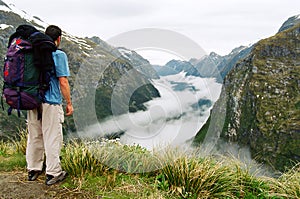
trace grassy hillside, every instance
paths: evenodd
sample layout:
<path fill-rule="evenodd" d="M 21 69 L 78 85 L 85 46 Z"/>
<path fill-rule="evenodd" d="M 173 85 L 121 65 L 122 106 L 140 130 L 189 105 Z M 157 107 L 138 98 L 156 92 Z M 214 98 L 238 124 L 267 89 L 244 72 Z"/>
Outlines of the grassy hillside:
<path fill-rule="evenodd" d="M 90 140 L 80 141 L 76 140 L 68 143 L 64 146 L 62 154 L 62 166 L 69 174 L 68 178 L 52 191 L 50 194 L 56 198 L 70 198 L 74 197 L 83 198 L 118 198 L 165 199 L 185 198 L 189 199 L 212 198 L 222 198 L 231 199 L 244 198 L 248 199 L 263 198 L 281 199 L 290 198 L 300 198 L 300 165 L 298 165 L 275 178 L 257 174 L 261 172 L 259 165 L 247 165 L 231 157 L 202 157 L 195 155 L 198 153 L 186 154 L 174 149 L 167 149 L 165 153 L 148 151 L 138 145 L 133 146 L 123 145 L 116 140 Z M 0 142 L 0 173 L 12 171 L 25 171 L 24 142 L 26 139 L 26 131 L 21 131 L 21 140 L 12 142 Z M 26 186 L 27 180 L 22 180 L 22 184 L 14 185 L 14 193 L 1 192 L 0 195 L 11 196 L 11 194 L 18 192 L 20 186 Z M 40 175 L 38 182 L 30 182 L 32 186 L 43 183 L 44 175 Z M 50 188 L 44 188 L 43 194 L 46 194 Z M 23 193 L 19 193 L 18 197 L 23 195 L 25 197 Z M 34 188 L 31 193 L 37 191 Z M 10 186 L 9 183 L 5 186 Z"/>

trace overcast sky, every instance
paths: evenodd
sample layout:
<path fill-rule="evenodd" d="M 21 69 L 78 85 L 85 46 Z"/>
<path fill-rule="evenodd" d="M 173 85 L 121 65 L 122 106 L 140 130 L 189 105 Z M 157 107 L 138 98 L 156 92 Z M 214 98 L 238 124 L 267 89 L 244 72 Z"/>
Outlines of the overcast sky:
<path fill-rule="evenodd" d="M 76 36 L 84 37 L 87 36 L 99 36 L 102 40 L 107 40 L 116 35 L 129 31 L 146 28 L 156 28 L 170 30 L 184 35 L 198 44 L 208 53 L 213 51 L 221 55 L 229 54 L 232 49 L 241 45 L 248 45 L 256 42 L 261 39 L 274 35 L 285 20 L 292 16 L 300 14 L 300 0 L 193 0 L 97 0 L 40 0 L 36 2 L 29 0 L 5 0 L 5 2 L 10 2 L 14 3 L 16 7 L 25 11 L 29 14 L 40 18 L 49 24 L 55 24 L 60 26 L 67 32 Z"/>

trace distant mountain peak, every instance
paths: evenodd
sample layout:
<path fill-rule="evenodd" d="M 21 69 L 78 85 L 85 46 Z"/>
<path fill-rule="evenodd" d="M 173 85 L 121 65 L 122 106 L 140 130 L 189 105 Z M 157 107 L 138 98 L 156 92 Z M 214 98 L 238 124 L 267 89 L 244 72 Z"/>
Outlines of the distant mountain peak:
<path fill-rule="evenodd" d="M 235 48 L 230 52 L 239 52 L 244 49 L 248 47 L 245 46 L 240 46 Z"/>
<path fill-rule="evenodd" d="M 300 23 L 300 14 L 293 16 L 287 19 L 280 28 L 278 32 L 281 32 L 290 28 Z"/>
<path fill-rule="evenodd" d="M 221 56 L 216 53 L 214 52 L 212 52 L 208 55 L 211 56 Z"/>

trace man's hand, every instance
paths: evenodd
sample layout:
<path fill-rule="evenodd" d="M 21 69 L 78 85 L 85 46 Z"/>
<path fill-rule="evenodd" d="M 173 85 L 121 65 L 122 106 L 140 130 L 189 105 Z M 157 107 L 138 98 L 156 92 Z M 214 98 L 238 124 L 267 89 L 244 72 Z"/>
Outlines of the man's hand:
<path fill-rule="evenodd" d="M 71 116 L 73 113 L 74 112 L 72 104 L 67 104 L 66 107 L 66 116 Z"/>

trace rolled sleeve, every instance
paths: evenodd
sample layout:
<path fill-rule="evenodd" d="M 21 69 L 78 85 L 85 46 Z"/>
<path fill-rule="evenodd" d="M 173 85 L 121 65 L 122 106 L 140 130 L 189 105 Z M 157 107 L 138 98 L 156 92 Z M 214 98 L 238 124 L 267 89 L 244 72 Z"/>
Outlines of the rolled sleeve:
<path fill-rule="evenodd" d="M 70 73 L 68 64 L 68 60 L 67 56 L 63 51 L 59 50 L 58 49 L 55 53 L 54 51 L 53 57 L 55 65 L 56 75 L 57 77 L 70 76 Z"/>

